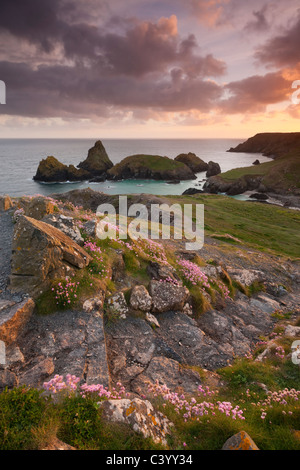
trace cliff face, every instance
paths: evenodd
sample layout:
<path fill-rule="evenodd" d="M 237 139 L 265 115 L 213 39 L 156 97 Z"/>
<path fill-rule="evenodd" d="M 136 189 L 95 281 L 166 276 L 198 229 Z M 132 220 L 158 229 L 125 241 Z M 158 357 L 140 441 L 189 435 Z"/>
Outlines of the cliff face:
<path fill-rule="evenodd" d="M 234 148 L 230 148 L 228 152 L 261 153 L 265 156 L 268 156 L 272 158 L 277 158 L 286 154 L 290 151 L 296 150 L 300 150 L 300 132 L 296 132 L 294 133 L 260 133 L 248 139 L 248 140 Z"/>

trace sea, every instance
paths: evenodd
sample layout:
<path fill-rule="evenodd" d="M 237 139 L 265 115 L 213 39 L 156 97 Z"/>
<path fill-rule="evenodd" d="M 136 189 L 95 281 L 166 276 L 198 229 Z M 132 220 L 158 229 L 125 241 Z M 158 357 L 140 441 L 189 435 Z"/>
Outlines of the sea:
<path fill-rule="evenodd" d="M 187 189 L 193 187 L 202 188 L 206 179 L 205 172 L 197 174 L 197 180 L 185 181 L 176 184 L 165 181 L 141 180 L 106 181 L 101 183 L 79 182 L 53 183 L 41 183 L 33 180 L 40 161 L 48 156 L 54 156 L 63 163 L 77 165 L 87 157 L 88 151 L 98 139 L 26 139 L 0 139 L 0 195 L 8 194 L 12 197 L 17 197 L 25 195 L 52 195 L 69 191 L 75 189 L 89 188 L 109 194 L 131 194 L 142 193 L 158 195 L 180 195 Z M 109 157 L 114 164 L 131 155 L 140 154 L 159 155 L 174 158 L 181 153 L 193 152 L 206 162 L 213 161 L 219 163 L 222 172 L 235 168 L 251 166 L 254 160 L 258 159 L 261 163 L 271 160 L 259 154 L 236 153 L 226 152 L 230 147 L 234 147 L 244 140 L 238 139 L 101 139 Z M 244 199 L 248 196 L 238 195 L 238 199 Z"/>

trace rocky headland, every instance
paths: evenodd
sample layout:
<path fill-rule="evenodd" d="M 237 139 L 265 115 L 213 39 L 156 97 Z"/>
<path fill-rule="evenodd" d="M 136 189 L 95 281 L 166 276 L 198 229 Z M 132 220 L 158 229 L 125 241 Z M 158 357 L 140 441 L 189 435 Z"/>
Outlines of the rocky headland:
<path fill-rule="evenodd" d="M 256 160 L 251 167 L 239 168 L 225 172 L 209 178 L 204 185 L 204 191 L 211 193 L 225 193 L 229 195 L 235 195 L 242 194 L 248 191 L 253 191 L 257 193 L 267 194 L 271 198 L 277 199 L 283 204 L 296 207 L 300 207 L 300 133 L 282 134 L 273 133 L 268 134 L 258 134 L 235 148 L 228 151 L 233 152 L 262 153 L 273 158 L 273 161 L 260 164 Z"/>
<path fill-rule="evenodd" d="M 278 158 L 287 154 L 292 151 L 300 151 L 300 132 L 295 132 L 293 133 L 259 133 L 240 144 L 237 147 L 228 149 L 228 152 L 260 153 L 271 158 Z"/>

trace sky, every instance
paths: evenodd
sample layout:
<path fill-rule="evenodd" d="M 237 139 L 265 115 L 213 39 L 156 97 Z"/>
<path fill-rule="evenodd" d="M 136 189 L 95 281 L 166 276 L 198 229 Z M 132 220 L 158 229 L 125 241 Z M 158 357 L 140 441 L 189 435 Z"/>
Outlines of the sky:
<path fill-rule="evenodd" d="M 293 82 L 300 79 L 300 5 L 298 0 L 93 0 L 0 0 L 0 79 L 6 84 L 6 104 L 0 104 L 0 138 L 247 138 L 259 132 L 299 132 L 300 104 L 292 102 Z"/>

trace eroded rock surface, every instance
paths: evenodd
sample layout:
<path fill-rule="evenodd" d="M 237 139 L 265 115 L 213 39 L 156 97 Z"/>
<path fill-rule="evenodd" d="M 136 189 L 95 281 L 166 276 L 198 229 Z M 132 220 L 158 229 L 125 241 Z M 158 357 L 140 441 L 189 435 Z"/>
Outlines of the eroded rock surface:
<path fill-rule="evenodd" d="M 64 277 L 73 273 L 77 269 L 81 269 L 88 265 L 91 259 L 86 251 L 61 231 L 41 221 L 38 221 L 29 217 L 21 216 L 18 221 L 15 228 L 12 246 L 12 269 L 10 283 L 10 288 L 12 292 L 25 292 L 34 294 L 38 293 L 50 285 L 51 280 Z"/>
<path fill-rule="evenodd" d="M 135 399 L 108 400 L 103 402 L 101 406 L 103 418 L 111 422 L 117 422 L 129 424 L 137 432 L 142 434 L 146 438 L 150 437 L 156 443 L 167 445 L 167 437 L 173 424 L 161 413 L 154 410 L 153 405 L 147 400 L 143 400 L 139 398 L 133 398 Z"/>

